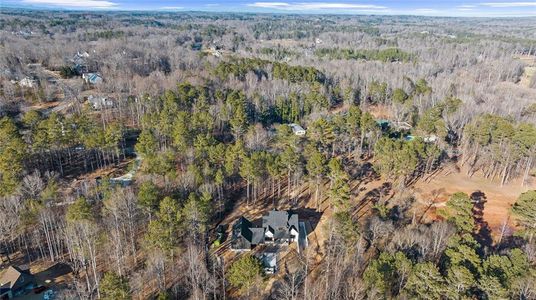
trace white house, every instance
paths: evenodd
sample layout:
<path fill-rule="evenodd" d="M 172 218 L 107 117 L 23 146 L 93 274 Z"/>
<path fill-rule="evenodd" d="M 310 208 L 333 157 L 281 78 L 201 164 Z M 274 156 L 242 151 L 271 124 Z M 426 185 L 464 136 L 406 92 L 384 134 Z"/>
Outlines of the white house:
<path fill-rule="evenodd" d="M 425 136 L 423 140 L 425 141 L 423 142 L 429 143 L 433 143 L 437 141 L 438 139 L 439 138 L 435 135 L 431 135 L 429 136 Z"/>
<path fill-rule="evenodd" d="M 88 97 L 88 101 L 94 110 L 99 110 L 107 108 L 112 108 L 114 105 L 114 101 L 106 97 L 96 96 L 91 95 Z"/>
<path fill-rule="evenodd" d="M 84 73 L 83 72 L 82 77 L 86 83 L 94 84 L 98 84 L 102 82 L 103 80 L 102 76 L 100 74 L 96 73 Z"/>
<path fill-rule="evenodd" d="M 23 87 L 33 88 L 37 83 L 36 80 L 32 79 L 28 77 L 25 77 L 25 78 L 19 81 L 18 84 Z"/>
<path fill-rule="evenodd" d="M 233 226 L 231 245 L 231 249 L 235 251 L 245 251 L 250 250 L 257 245 L 264 244 L 272 244 L 281 245 L 297 243 L 300 238 L 298 214 L 288 211 L 281 211 L 273 210 L 262 217 L 262 226 L 258 227 L 244 217 L 240 217 Z"/>
<path fill-rule="evenodd" d="M 294 134 L 298 136 L 302 136 L 305 135 L 306 132 L 304 128 L 297 124 L 293 123 L 289 124 Z"/>
<path fill-rule="evenodd" d="M 78 51 L 76 55 L 77 56 L 83 58 L 88 58 L 90 56 L 88 52 L 86 51 L 80 52 Z"/>

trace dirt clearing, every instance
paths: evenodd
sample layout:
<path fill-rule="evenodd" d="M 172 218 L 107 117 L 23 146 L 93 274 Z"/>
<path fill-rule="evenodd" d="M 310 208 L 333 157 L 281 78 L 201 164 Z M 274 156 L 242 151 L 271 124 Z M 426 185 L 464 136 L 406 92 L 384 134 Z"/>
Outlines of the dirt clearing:
<path fill-rule="evenodd" d="M 536 56 L 530 55 L 524 55 L 518 58 L 520 60 L 527 64 L 528 65 L 524 68 L 524 72 L 520 79 L 520 80 L 518 84 L 523 87 L 530 88 L 530 87 L 532 80 L 536 73 Z"/>
<path fill-rule="evenodd" d="M 452 194 L 456 192 L 464 192 L 470 195 L 476 192 L 483 193 L 483 218 L 488 224 L 494 233 L 497 233 L 502 223 L 506 220 L 513 226 L 513 222 L 509 218 L 509 212 L 511 207 L 520 194 L 529 190 L 536 189 L 535 179 L 521 187 L 521 180 L 516 180 L 502 186 L 499 182 L 493 181 L 483 178 L 479 173 L 469 177 L 463 169 L 459 171 L 443 170 L 436 175 L 428 182 L 421 180 L 415 184 L 414 189 L 417 200 L 422 207 L 432 207 L 428 212 L 431 213 L 437 208 L 443 206 Z"/>

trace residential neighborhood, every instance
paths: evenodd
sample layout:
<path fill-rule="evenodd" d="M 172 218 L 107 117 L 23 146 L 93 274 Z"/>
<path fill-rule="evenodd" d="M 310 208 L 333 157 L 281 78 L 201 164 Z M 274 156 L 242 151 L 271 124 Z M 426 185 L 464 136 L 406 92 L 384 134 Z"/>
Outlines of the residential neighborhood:
<path fill-rule="evenodd" d="M 479 2 L 475 0 L 454 1 L 320 0 L 305 1 L 37 0 L 0 0 L 0 300 L 457 300 L 536 300 L 536 19 L 534 2 L 508 0 Z"/>

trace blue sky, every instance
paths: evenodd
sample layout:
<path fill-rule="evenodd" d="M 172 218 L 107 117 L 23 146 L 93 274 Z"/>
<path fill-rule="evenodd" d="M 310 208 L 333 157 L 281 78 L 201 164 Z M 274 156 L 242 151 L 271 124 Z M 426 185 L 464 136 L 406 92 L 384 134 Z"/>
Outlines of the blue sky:
<path fill-rule="evenodd" d="M 347 0 L 336 1 L 324 0 L 319 1 L 251 0 L 234 0 L 230 1 L 216 0 L 124 0 L 0 0 L 0 6 L 11 7 L 18 7 L 87 10 L 150 10 L 173 11 L 204 11 L 237 12 L 288 13 L 318 14 L 322 13 L 335 14 L 362 14 L 446 16 L 508 17 L 515 16 L 536 16 L 536 1 L 478 0 L 453 0 L 449 1 L 419 0 L 365 0 L 361 1 Z"/>

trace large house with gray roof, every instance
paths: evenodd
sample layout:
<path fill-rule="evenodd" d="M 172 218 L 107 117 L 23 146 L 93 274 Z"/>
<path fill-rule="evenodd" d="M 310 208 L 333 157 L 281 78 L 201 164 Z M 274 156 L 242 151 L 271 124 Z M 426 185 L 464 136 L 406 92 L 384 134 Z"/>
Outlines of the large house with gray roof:
<path fill-rule="evenodd" d="M 32 275 L 27 271 L 15 266 L 10 266 L 5 270 L 0 272 L 0 299 L 11 299 L 25 293 L 27 289 L 31 289 L 34 285 L 35 280 L 33 275 Z"/>
<path fill-rule="evenodd" d="M 250 220 L 242 216 L 233 225 L 232 230 L 231 249 L 238 251 L 245 251 L 250 250 L 256 246 L 262 244 L 289 244 L 298 241 L 299 235 L 299 225 L 298 214 L 288 211 L 282 211 L 272 210 L 266 215 L 262 217 L 262 226 L 255 226 Z"/>

